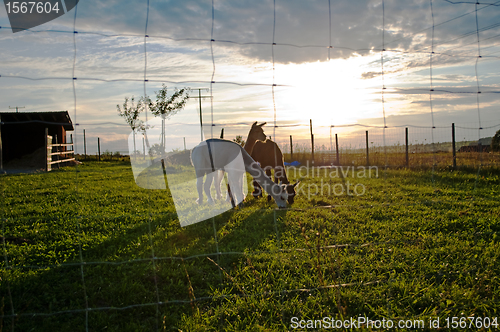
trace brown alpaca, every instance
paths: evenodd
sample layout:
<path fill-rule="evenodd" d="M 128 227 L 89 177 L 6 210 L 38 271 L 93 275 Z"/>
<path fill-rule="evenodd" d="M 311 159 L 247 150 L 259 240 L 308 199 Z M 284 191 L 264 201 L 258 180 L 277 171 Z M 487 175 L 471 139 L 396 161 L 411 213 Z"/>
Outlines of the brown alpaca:
<path fill-rule="evenodd" d="M 252 124 L 252 126 L 247 137 L 245 144 L 243 148 L 250 156 L 253 150 L 253 149 L 256 142 L 265 140 L 266 136 L 262 128 L 267 122 L 257 125 L 257 121 Z M 229 185 L 227 186 L 228 194 L 226 200 L 230 200 L 234 207 L 235 204 L 233 198 L 233 194 Z M 220 188 L 220 183 L 222 180 L 222 174 L 220 174 L 218 183 L 216 188 Z"/>
<path fill-rule="evenodd" d="M 279 183 L 286 184 L 286 189 L 289 195 L 288 198 L 288 203 L 291 204 L 294 202 L 294 198 L 296 194 L 295 189 L 299 182 L 291 185 L 286 174 L 282 152 L 276 143 L 271 140 L 267 139 L 264 141 L 258 141 L 253 145 L 253 150 L 249 153 L 254 160 L 259 163 L 262 169 L 266 172 L 267 176 L 271 178 L 271 170 L 274 170 L 274 182 Z M 254 180 L 253 182 L 254 190 L 252 194 L 255 198 L 262 197 L 262 187 Z M 272 197 L 268 194 L 268 202 Z"/>
<path fill-rule="evenodd" d="M 251 128 L 248 134 L 247 139 L 244 146 L 245 151 L 250 155 L 251 155 L 255 145 L 257 141 L 262 141 L 266 140 L 266 136 L 262 128 L 266 123 L 267 122 L 257 125 L 257 121 L 253 123 Z"/>

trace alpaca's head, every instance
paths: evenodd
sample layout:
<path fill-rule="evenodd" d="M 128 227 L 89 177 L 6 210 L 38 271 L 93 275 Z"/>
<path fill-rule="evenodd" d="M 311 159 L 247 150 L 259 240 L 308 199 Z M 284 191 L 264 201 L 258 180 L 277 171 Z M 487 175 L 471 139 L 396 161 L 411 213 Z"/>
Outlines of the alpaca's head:
<path fill-rule="evenodd" d="M 279 208 L 286 208 L 289 195 L 287 191 L 287 188 L 285 184 L 279 185 L 275 184 L 272 188 L 272 190 L 273 196 Z"/>
<path fill-rule="evenodd" d="M 287 200 L 289 205 L 294 203 L 294 197 L 296 196 L 296 192 L 295 187 L 301 182 L 299 181 L 298 181 L 294 184 L 285 184 L 283 185 L 288 195 Z"/>
<path fill-rule="evenodd" d="M 256 122 L 253 123 L 249 133 L 248 137 L 253 139 L 262 141 L 266 140 L 266 136 L 262 128 L 266 123 L 266 122 L 263 123 L 258 125 L 256 120 Z"/>

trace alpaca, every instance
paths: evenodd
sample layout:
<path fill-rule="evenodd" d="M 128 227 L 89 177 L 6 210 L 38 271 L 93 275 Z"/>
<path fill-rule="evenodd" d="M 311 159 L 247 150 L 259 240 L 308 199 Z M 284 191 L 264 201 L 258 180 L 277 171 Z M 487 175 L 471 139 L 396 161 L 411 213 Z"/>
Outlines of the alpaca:
<path fill-rule="evenodd" d="M 244 147 L 243 147 L 248 154 L 251 155 L 255 145 L 258 141 L 262 141 L 266 140 L 266 136 L 262 128 L 266 123 L 267 122 L 257 125 L 257 121 L 253 123 L 251 128 L 248 134 Z"/>
<path fill-rule="evenodd" d="M 274 182 L 276 183 L 280 182 L 286 185 L 286 190 L 288 194 L 288 203 L 293 204 L 296 193 L 295 188 L 300 182 L 296 182 L 295 184 L 290 184 L 286 174 L 282 152 L 276 143 L 271 140 L 267 139 L 264 141 L 260 140 L 255 143 L 252 151 L 250 154 L 253 159 L 260 164 L 261 168 L 265 170 L 267 176 L 271 177 L 271 170 L 274 170 Z M 262 190 L 257 181 L 253 181 L 254 190 L 252 193 L 255 198 L 262 197 Z M 268 202 L 271 198 L 268 194 Z"/>
<path fill-rule="evenodd" d="M 265 140 L 266 136 L 262 128 L 266 123 L 266 122 L 257 125 L 257 121 L 252 124 L 250 131 L 247 136 L 244 147 L 245 151 L 250 155 L 253 149 L 256 142 Z M 223 177 L 224 171 L 219 171 L 214 173 L 212 177 L 214 181 L 214 184 L 216 192 L 216 199 L 221 199 L 221 185 Z M 233 195 L 234 189 L 235 188 L 231 189 L 232 186 L 228 185 L 228 193 L 226 198 L 227 202 L 231 200 Z M 237 186 L 242 188 L 241 192 L 243 196 L 243 200 L 245 199 L 245 195 L 243 193 L 243 186 Z M 243 173 L 242 175 L 241 181 L 243 181 Z M 205 185 L 209 185 L 206 182 Z M 238 193 L 239 196 L 239 190 Z"/>
<path fill-rule="evenodd" d="M 275 183 L 266 175 L 262 169 L 241 146 L 234 142 L 220 139 L 209 139 L 201 143 L 192 150 L 191 156 L 191 160 L 196 172 L 198 197 L 197 202 L 203 204 L 203 189 L 207 197 L 207 201 L 213 204 L 210 189 L 213 179 L 218 170 L 222 170 L 228 173 L 228 182 L 234 193 L 236 199 L 236 203 L 240 206 L 244 199 L 243 195 L 242 182 L 243 175 L 246 170 L 275 200 L 279 208 L 286 208 L 288 194 L 285 188 Z M 203 184 L 203 175 L 207 175 L 205 182 Z"/>

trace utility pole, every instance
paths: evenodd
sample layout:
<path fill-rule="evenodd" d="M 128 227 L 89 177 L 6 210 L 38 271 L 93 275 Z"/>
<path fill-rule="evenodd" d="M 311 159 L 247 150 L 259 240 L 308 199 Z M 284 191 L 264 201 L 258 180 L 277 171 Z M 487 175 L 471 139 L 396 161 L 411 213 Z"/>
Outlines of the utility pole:
<path fill-rule="evenodd" d="M 209 89 L 207 88 L 194 88 L 191 90 L 198 90 L 199 92 L 198 97 L 188 97 L 190 98 L 199 99 L 199 104 L 200 114 L 199 112 L 200 119 L 201 137 L 201 141 L 203 141 L 203 127 L 202 114 L 201 99 L 204 98 L 211 98 L 211 96 L 202 96 L 201 94 L 201 90 L 204 90 L 209 91 Z"/>
<path fill-rule="evenodd" d="M 315 161 L 314 154 L 314 136 L 312 126 L 312 119 L 310 119 L 310 128 L 311 140 L 312 156 L 311 154 L 312 165 L 314 166 Z"/>
<path fill-rule="evenodd" d="M 17 107 L 19 106 L 14 107 L 10 107 L 9 105 L 9 109 L 16 109 L 16 113 L 18 113 L 18 109 L 21 108 L 26 108 L 24 106 L 22 107 Z"/>

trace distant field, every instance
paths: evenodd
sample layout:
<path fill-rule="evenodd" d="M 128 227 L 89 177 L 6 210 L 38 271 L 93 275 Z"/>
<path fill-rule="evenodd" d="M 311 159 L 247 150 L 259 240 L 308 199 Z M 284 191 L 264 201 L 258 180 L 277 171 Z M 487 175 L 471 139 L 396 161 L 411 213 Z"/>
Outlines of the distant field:
<path fill-rule="evenodd" d="M 310 169 L 290 174 L 293 180 L 300 178 L 301 186 L 293 209 L 276 210 L 274 202 L 248 197 L 246 206 L 184 228 L 179 225 L 169 190 L 144 190 L 135 185 L 129 161 L 107 162 L 88 161 L 76 168 L 69 167 L 47 173 L 0 176 L 0 183 L 3 257 L 0 272 L 0 331 L 155 331 L 283 331 L 292 330 L 292 318 L 311 320 L 332 317 L 340 319 L 363 316 L 373 320 L 392 319 L 427 320 L 439 317 L 442 328 L 447 317 L 495 317 L 499 315 L 500 286 L 498 261 L 500 257 L 500 172 L 494 168 L 451 170 L 445 167 L 432 170 L 379 169 L 368 174 L 359 168 L 330 169 L 317 174 Z"/>
<path fill-rule="evenodd" d="M 453 156 L 451 147 L 451 143 L 436 144 L 434 148 L 430 145 L 413 146 L 409 146 L 408 157 L 408 167 L 415 169 L 422 169 L 435 167 L 443 169 L 453 167 Z M 370 148 L 368 159 L 370 165 L 376 165 L 382 167 L 386 165 L 392 168 L 402 167 L 406 167 L 406 153 L 405 146 L 389 146 L 385 149 L 379 146 Z M 476 168 L 480 166 L 493 167 L 491 166 L 500 167 L 500 152 L 456 152 L 456 163 L 457 167 Z M 366 149 L 339 149 L 339 164 L 345 166 L 367 166 Z M 311 166 L 311 148 L 303 145 L 301 146 L 295 146 L 293 157 L 289 152 L 289 147 L 283 148 L 285 161 L 289 162 L 294 161 L 298 161 L 305 165 L 308 161 Z M 315 165 L 324 165 L 337 164 L 337 156 L 335 150 L 320 149 L 315 151 Z"/>

